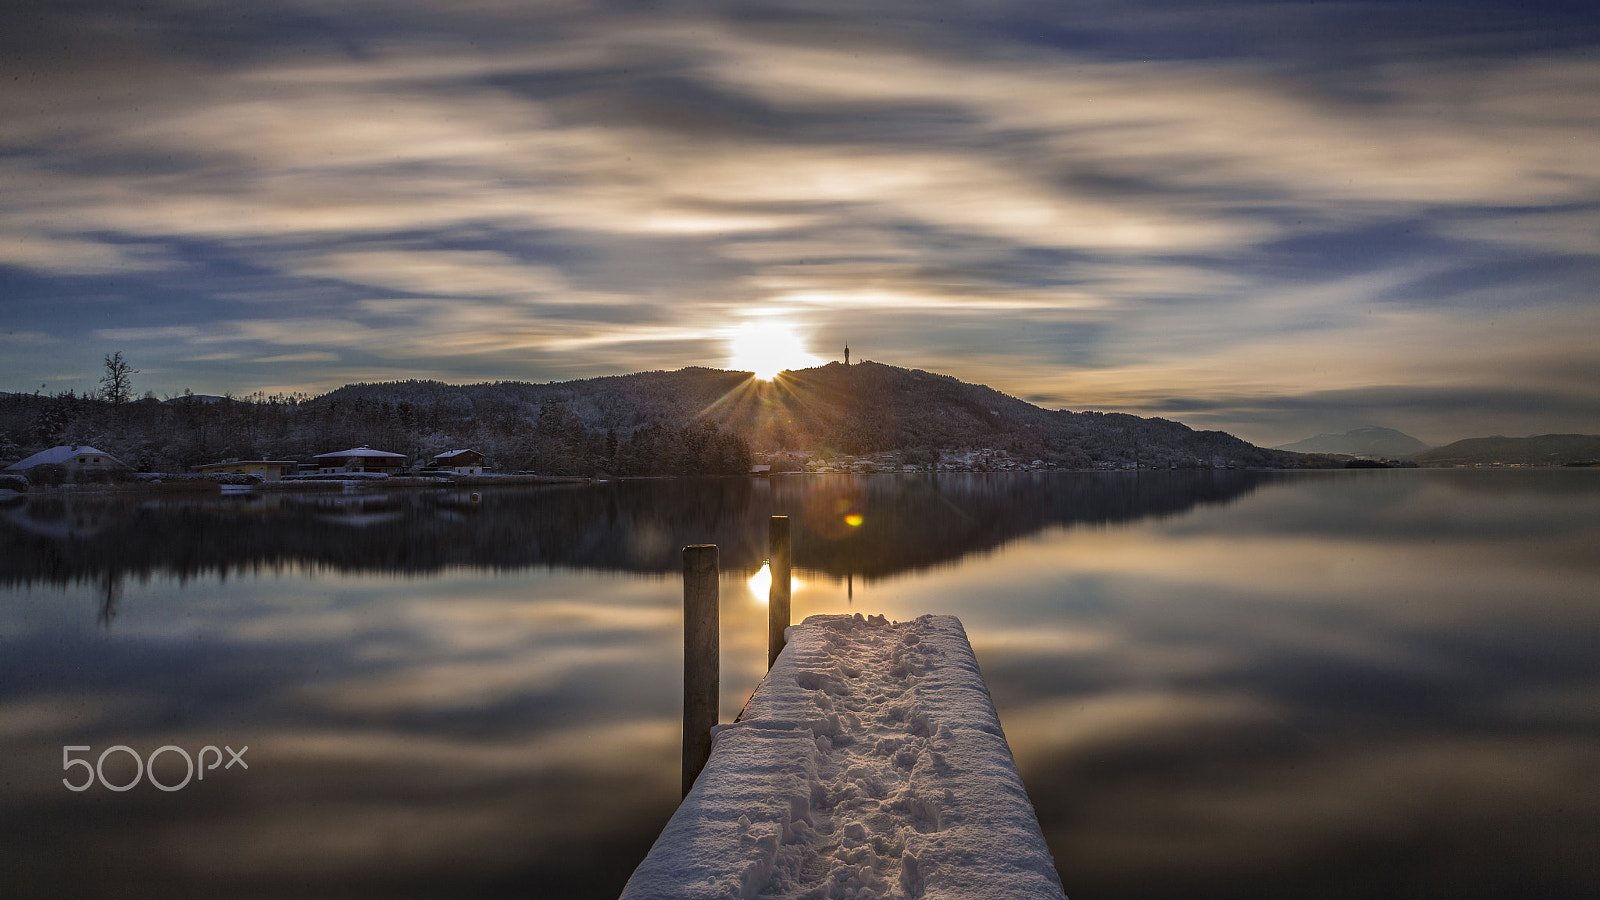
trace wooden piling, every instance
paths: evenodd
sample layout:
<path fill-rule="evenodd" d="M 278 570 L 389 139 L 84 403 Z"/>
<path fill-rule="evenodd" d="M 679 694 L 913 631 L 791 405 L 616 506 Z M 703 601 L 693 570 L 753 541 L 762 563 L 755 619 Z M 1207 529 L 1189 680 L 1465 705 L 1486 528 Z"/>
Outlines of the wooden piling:
<path fill-rule="evenodd" d="M 682 750 L 682 792 L 686 797 L 709 758 L 711 750 L 711 729 L 719 722 L 719 574 L 718 547 L 713 544 L 686 545 L 683 552 L 684 630 L 684 692 Z"/>
<path fill-rule="evenodd" d="M 791 623 L 791 559 L 790 524 L 788 516 L 771 516 L 769 523 L 769 572 L 771 577 L 768 608 L 769 632 L 769 671 L 785 644 L 785 631 Z"/>

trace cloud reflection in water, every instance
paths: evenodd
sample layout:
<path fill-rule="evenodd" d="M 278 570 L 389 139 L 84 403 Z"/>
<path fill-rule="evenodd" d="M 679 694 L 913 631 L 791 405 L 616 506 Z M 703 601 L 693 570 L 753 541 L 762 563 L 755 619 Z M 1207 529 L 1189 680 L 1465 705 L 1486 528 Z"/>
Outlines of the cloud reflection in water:
<path fill-rule="evenodd" d="M 0 789 L 13 816 L 0 825 L 0 860 L 23 895 L 104 894 L 103 871 L 137 887 L 332 896 L 614 895 L 676 802 L 680 592 L 665 562 L 635 556 L 622 525 L 574 536 L 564 523 L 631 522 L 685 544 L 709 536 L 727 547 L 723 585 L 723 715 L 730 719 L 762 673 L 766 609 L 751 601 L 747 580 L 760 564 L 767 514 L 797 515 L 795 618 L 818 612 L 953 613 L 963 618 L 1070 893 L 1103 897 L 1505 894 L 1530 883 L 1549 896 L 1581 896 L 1600 883 L 1587 852 L 1600 828 L 1596 634 L 1600 479 L 1571 472 L 1240 475 L 1244 489 L 1146 475 L 853 480 L 847 493 L 869 505 L 863 528 L 833 540 L 805 529 L 808 479 L 782 480 L 767 493 L 660 485 L 552 497 L 532 519 L 486 504 L 479 519 L 507 527 L 439 540 L 425 568 L 398 573 L 355 558 L 254 576 L 236 559 L 219 574 L 156 571 L 127 584 L 110 631 L 94 625 L 101 570 L 77 584 L 13 580 L 0 607 L 0 750 L 20 764 Z M 251 771 L 176 794 L 70 795 L 59 787 L 60 746 L 250 744 Z M 64 868 L 57 860 L 95 833 L 97 867 Z M 353 543 L 385 554 L 402 535 L 381 523 Z M 567 554 L 510 564 L 528 534 Z M 317 554 L 321 545 L 262 534 L 256 547 Z M 434 564 L 463 552 L 491 565 Z M 842 497 L 838 483 L 816 481 L 818 498 Z M 187 513 L 233 529 L 225 512 Z M 875 572 L 852 568 L 877 553 Z"/>

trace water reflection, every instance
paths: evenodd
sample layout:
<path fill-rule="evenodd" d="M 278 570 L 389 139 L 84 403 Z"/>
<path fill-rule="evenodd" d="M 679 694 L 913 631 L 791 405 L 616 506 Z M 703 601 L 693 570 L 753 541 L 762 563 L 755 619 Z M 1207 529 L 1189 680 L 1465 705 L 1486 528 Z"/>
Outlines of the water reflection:
<path fill-rule="evenodd" d="M 65 583 L 86 579 L 255 573 L 304 566 L 350 572 L 433 573 L 461 566 L 503 570 L 547 566 L 668 574 L 678 571 L 680 548 L 691 543 L 718 543 L 724 569 L 757 570 L 766 556 L 766 518 L 775 514 L 794 518 L 794 553 L 809 567 L 834 576 L 883 577 L 949 563 L 1057 525 L 1120 522 L 1144 516 L 1178 514 L 1199 504 L 1230 502 L 1276 476 L 1272 473 L 1211 472 L 1200 474 L 981 475 L 672 480 L 519 489 L 229 496 L 202 501 L 103 496 L 29 498 L 0 512 L 0 584 Z"/>
<path fill-rule="evenodd" d="M 773 580 L 769 564 L 763 563 L 758 571 L 747 579 L 745 583 L 748 589 L 750 597 L 756 602 L 763 605 L 768 603 Z M 791 573 L 789 581 L 791 594 L 805 587 L 806 583 L 799 577 Z"/>
<path fill-rule="evenodd" d="M 1497 473 L 1397 475 L 1373 479 L 1303 479 L 1227 508 L 1112 534 L 1077 534 L 1059 544 L 1076 554 L 1057 584 L 1040 591 L 1027 576 L 994 588 L 1014 595 L 989 643 L 975 633 L 980 658 L 1070 892 L 1112 897 L 1485 896 L 1527 893 L 1565 897 L 1592 896 L 1600 877 L 1587 849 L 1600 830 L 1600 736 L 1592 703 L 1600 694 L 1600 669 L 1591 650 L 1599 627 L 1600 479 L 1561 472 L 1494 480 Z M 1043 552 L 1031 564 L 1012 553 L 1013 562 L 1037 574 L 1053 571 Z"/>
<path fill-rule="evenodd" d="M 18 592 L 5 596 L 0 677 L 0 748 L 9 762 L 0 789 L 0 863 L 9 896 L 596 896 L 615 896 L 627 874 L 614 862 L 619 854 L 642 856 L 676 800 L 678 626 L 668 582 L 614 579 L 597 592 L 590 577 L 545 572 L 512 581 L 460 570 L 433 580 L 328 574 L 312 579 L 283 576 L 178 585 L 169 578 L 127 587 L 117 628 L 108 635 L 80 618 L 93 592 Z M 146 754 L 160 746 L 249 745 L 250 770 L 221 773 L 171 794 L 149 789 L 70 793 L 61 785 L 63 745 L 93 747 L 88 759 L 116 743 Z M 133 776 L 106 772 L 115 784 Z"/>
<path fill-rule="evenodd" d="M 1600 600 L 1600 472 L 1422 472 L 1163 477 L 1145 475 L 671 482 L 469 496 L 405 494 L 192 504 L 50 503 L 0 527 L 8 587 L 0 591 L 0 874 L 13 896 L 614 897 L 677 802 L 681 595 L 673 566 L 683 543 L 723 544 L 723 716 L 735 713 L 765 665 L 764 593 L 749 589 L 765 548 L 765 516 L 783 512 L 796 518 L 796 618 L 816 612 L 953 613 L 965 622 L 1070 896 L 1593 896 L 1600 880 L 1590 849 L 1600 835 Z M 177 791 L 70 792 L 60 785 L 63 745 L 250 746 L 251 769 Z"/>

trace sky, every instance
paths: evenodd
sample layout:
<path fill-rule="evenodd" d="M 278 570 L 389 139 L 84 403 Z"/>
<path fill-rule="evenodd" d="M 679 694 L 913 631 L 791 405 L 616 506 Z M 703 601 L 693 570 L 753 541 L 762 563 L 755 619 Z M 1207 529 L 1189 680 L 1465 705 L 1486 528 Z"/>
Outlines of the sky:
<path fill-rule="evenodd" d="M 1437 443 L 1487 434 L 1600 433 L 1600 18 L 1592 2 L 1319 2 L 759 0 L 717 3 L 334 0 L 263 2 L 11 0 L 0 13 L 0 391 L 88 391 L 117 350 L 134 366 L 137 394 L 322 392 L 352 381 L 553 381 L 697 365 L 731 369 L 730 339 L 742 329 L 791 329 L 820 360 L 851 356 L 977 381 L 1045 407 L 1157 415 L 1269 445 L 1376 423 Z"/>

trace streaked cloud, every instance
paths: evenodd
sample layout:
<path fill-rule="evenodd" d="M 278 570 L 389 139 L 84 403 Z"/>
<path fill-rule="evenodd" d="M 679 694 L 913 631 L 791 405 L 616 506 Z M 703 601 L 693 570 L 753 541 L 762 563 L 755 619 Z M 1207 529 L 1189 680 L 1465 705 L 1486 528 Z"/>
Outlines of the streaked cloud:
<path fill-rule="evenodd" d="M 117 244 L 72 237 L 58 237 L 48 234 L 30 233 L 19 229 L 9 234 L 0 233 L 0 264 L 39 272 L 78 275 L 111 275 L 129 272 L 157 271 L 169 267 L 170 263 L 161 253 L 142 246 Z"/>
<path fill-rule="evenodd" d="M 94 333 L 97 338 L 109 341 L 142 341 L 164 339 L 191 339 L 200 336 L 200 329 L 194 326 L 178 325 L 143 328 L 97 329 Z"/>
<path fill-rule="evenodd" d="M 1600 91 L 1593 16 L 1526 18 L 1507 7 L 1492 34 L 1439 8 L 1366 14 L 1308 4 L 1246 5 L 1238 16 L 1174 5 L 1000 5 L 985 11 L 888 3 L 859 8 L 706 5 L 623 13 L 584 3 L 468 6 L 450 14 L 398 1 L 323 7 L 309 19 L 236 20 L 213 8 L 36 12 L 18 36 L 0 122 L 0 270 L 14 327 L 68 341 L 82 380 L 105 352 L 122 348 L 157 392 L 324 388 L 387 377 L 550 379 L 724 362 L 717 335 L 763 307 L 800 311 L 823 354 L 848 340 L 862 357 L 952 374 L 1050 405 L 1157 413 L 1270 444 L 1379 419 L 1437 442 L 1479 433 L 1600 429 L 1600 395 L 1572 380 L 1598 332 L 1589 301 L 1600 270 L 1600 114 L 1588 99 Z M 1443 407 L 1331 407 L 1333 397 L 1380 391 L 1483 398 L 1492 388 L 1568 399 L 1531 410 L 1501 403 L 1467 419 Z M 34 349 L 0 365 L 14 388 L 63 369 Z M 95 322 L 91 341 L 57 312 L 67 297 Z M 220 353 L 251 365 L 210 368 Z"/>

